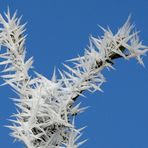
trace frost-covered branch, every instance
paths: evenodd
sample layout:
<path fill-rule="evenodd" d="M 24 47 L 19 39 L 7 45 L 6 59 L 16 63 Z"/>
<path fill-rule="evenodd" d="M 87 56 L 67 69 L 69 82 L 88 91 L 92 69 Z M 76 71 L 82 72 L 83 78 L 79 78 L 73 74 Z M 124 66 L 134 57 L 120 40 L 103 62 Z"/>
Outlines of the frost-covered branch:
<path fill-rule="evenodd" d="M 118 58 L 130 59 L 131 58 L 136 58 L 140 64 L 144 65 L 141 57 L 148 51 L 148 47 L 143 45 L 138 36 L 138 32 L 134 32 L 134 26 L 130 24 L 130 17 L 126 22 L 117 32 L 116 34 L 113 34 L 109 28 L 107 30 L 103 28 L 104 34 L 102 37 L 94 38 L 96 37 L 90 37 L 90 43 L 83 56 L 79 56 L 76 58 L 69 60 L 73 65 L 73 67 L 64 64 L 67 70 L 59 71 L 61 77 L 57 79 L 55 69 L 51 80 L 36 72 L 35 71 L 36 77 L 29 76 L 29 71 L 32 67 L 33 59 L 32 57 L 26 60 L 25 55 L 26 52 L 25 47 L 24 25 L 19 24 L 21 19 L 16 17 L 16 13 L 11 17 L 9 11 L 5 14 L 6 18 L 0 15 L 0 38 L 1 52 L 0 57 L 4 59 L 4 60 L 0 62 L 0 65 L 4 65 L 3 75 L 1 76 L 5 82 L 4 84 L 8 84 L 15 90 L 18 95 L 18 98 L 14 99 L 18 108 L 17 114 L 14 115 L 13 125 L 8 127 L 12 129 L 12 136 L 16 139 L 21 141 L 29 148 L 77 148 L 86 141 L 79 142 L 78 139 L 81 135 L 80 131 L 84 128 L 76 129 L 75 126 L 74 119 L 76 115 L 84 111 L 86 107 L 81 108 L 80 103 L 75 105 L 75 101 L 79 96 L 83 96 L 82 92 L 86 90 L 93 92 L 97 90 L 101 91 L 101 85 L 106 81 L 101 71 L 106 68 L 113 68 L 114 60 Z"/>

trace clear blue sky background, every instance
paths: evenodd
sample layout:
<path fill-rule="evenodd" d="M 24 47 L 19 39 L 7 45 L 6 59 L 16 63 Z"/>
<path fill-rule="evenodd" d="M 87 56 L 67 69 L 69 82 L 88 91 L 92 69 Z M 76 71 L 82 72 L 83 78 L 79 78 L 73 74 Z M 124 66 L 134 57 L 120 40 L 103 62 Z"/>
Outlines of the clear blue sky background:
<path fill-rule="evenodd" d="M 97 25 L 105 26 L 109 25 L 114 32 L 124 23 L 130 13 L 132 14 L 132 21 L 136 24 L 137 28 L 141 31 L 140 36 L 144 43 L 148 45 L 148 0 L 0 0 L 0 10 L 1 12 L 5 11 L 8 4 L 13 12 L 17 8 L 19 15 L 23 14 L 23 18 L 22 22 L 28 22 L 27 27 L 27 33 L 28 35 L 26 44 L 27 50 L 27 57 L 34 56 L 34 66 L 37 71 L 50 78 L 52 72 L 55 65 L 56 66 L 62 68 L 61 63 L 68 59 L 75 57 L 79 54 L 83 55 L 83 50 L 88 44 L 88 39 L 90 34 L 96 36 L 102 34 Z M 87 98 L 80 98 L 82 105 L 91 106 L 87 111 L 79 116 L 77 120 L 77 127 L 88 125 L 84 132 L 83 139 L 88 138 L 89 140 L 81 148 L 148 148 L 148 67 L 148 56 L 144 58 L 146 69 L 137 64 L 136 60 L 125 61 L 123 60 L 117 60 L 115 66 L 116 70 L 108 71 L 103 71 L 108 81 L 102 87 L 105 93 L 97 92 L 93 94 L 87 93 Z M 7 120 L 11 114 L 16 112 L 14 104 L 9 98 L 15 96 L 8 86 L 0 87 L 0 148 L 22 148 L 23 146 L 20 142 L 13 143 L 13 138 L 8 136 L 10 130 L 2 126 L 10 124 Z"/>

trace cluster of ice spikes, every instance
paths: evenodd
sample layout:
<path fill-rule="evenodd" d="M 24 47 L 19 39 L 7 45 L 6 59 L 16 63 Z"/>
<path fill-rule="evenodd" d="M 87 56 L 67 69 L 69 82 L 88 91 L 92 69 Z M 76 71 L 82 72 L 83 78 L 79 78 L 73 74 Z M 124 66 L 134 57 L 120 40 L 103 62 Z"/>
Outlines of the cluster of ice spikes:
<path fill-rule="evenodd" d="M 125 59 L 136 58 L 140 64 L 144 65 L 141 58 L 148 50 L 148 47 L 144 46 L 139 40 L 137 32 L 134 32 L 134 26 L 130 24 L 129 19 L 126 22 L 117 32 L 114 36 L 111 30 L 102 28 L 104 32 L 103 36 L 99 38 L 90 37 L 90 45 L 85 51 L 84 55 L 70 60 L 74 64 L 73 67 L 66 65 L 67 71 L 59 71 L 61 77 L 57 79 L 55 70 L 51 80 L 36 72 L 35 71 L 36 76 L 34 77 L 29 76 L 29 70 L 32 68 L 33 58 L 26 59 L 25 56 L 26 51 L 25 48 L 25 42 L 24 29 L 25 25 L 21 25 L 20 22 L 21 18 L 17 18 L 16 12 L 11 18 L 9 9 L 4 18 L 1 14 L 0 17 L 0 43 L 1 47 L 0 56 L 3 60 L 0 62 L 0 66 L 4 66 L 2 78 L 3 78 L 5 82 L 4 84 L 8 84 L 15 90 L 18 95 L 18 98 L 14 99 L 18 108 L 17 113 L 12 116 L 16 117 L 12 121 L 13 125 L 8 127 L 12 129 L 12 135 L 14 138 L 23 142 L 27 148 L 77 148 L 86 141 L 79 142 L 78 139 L 81 135 L 81 130 L 84 128 L 76 129 L 75 126 L 74 119 L 76 115 L 82 112 L 86 109 L 85 107 L 81 108 L 80 103 L 75 105 L 75 101 L 79 95 L 81 97 L 83 91 L 87 90 L 93 92 L 97 90 L 101 91 L 101 86 L 105 79 L 101 72 L 105 68 L 113 68 L 113 60 L 122 57 Z"/>

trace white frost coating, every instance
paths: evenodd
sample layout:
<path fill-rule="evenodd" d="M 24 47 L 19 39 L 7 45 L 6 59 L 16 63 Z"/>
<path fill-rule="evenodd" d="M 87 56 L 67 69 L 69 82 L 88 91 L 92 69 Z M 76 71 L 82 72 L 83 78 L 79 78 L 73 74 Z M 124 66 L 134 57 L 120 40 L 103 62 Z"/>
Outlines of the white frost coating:
<path fill-rule="evenodd" d="M 145 54 L 148 50 L 148 47 L 143 45 L 141 41 L 139 41 L 138 32 L 134 32 L 134 26 L 130 24 L 130 17 L 126 22 L 118 31 L 115 35 L 108 28 L 107 30 L 101 27 L 104 32 L 103 36 L 98 38 L 90 37 L 90 45 L 85 51 L 84 55 L 70 60 L 74 64 L 73 68 L 65 64 L 64 65 L 67 69 L 67 71 L 59 71 L 61 77 L 57 79 L 55 69 L 51 80 L 36 72 L 36 77 L 32 79 L 28 72 L 32 67 L 33 59 L 32 57 L 26 60 L 25 55 L 26 51 L 24 45 L 26 36 L 24 36 L 25 26 L 20 24 L 21 19 L 16 17 L 16 13 L 11 17 L 9 11 L 4 16 L 0 15 L 0 40 L 1 50 L 0 56 L 3 60 L 0 65 L 4 65 L 3 75 L 1 76 L 5 82 L 4 84 L 8 84 L 15 90 L 19 97 L 14 100 L 18 109 L 17 113 L 14 116 L 13 125 L 8 127 L 12 129 L 12 136 L 16 139 L 24 142 L 25 146 L 29 148 L 77 148 L 87 140 L 80 142 L 77 140 L 81 135 L 81 129 L 75 129 L 74 118 L 76 115 L 84 111 L 87 107 L 80 108 L 80 103 L 74 106 L 74 103 L 78 96 L 83 95 L 82 92 L 86 90 L 93 92 L 97 90 L 102 91 L 101 86 L 105 79 L 101 72 L 105 68 L 113 68 L 113 60 L 120 57 L 127 59 L 136 58 L 140 64 L 144 65 L 141 56 Z"/>

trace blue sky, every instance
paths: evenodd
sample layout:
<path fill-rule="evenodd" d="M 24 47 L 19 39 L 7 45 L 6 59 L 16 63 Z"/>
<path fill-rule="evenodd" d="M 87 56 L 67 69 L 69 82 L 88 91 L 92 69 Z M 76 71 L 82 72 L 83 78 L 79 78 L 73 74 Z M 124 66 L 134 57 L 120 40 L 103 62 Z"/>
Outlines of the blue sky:
<path fill-rule="evenodd" d="M 83 50 L 88 44 L 88 39 L 91 34 L 95 36 L 102 35 L 101 31 L 97 25 L 105 27 L 108 25 L 115 32 L 124 23 L 130 13 L 132 14 L 132 20 L 140 32 L 140 37 L 143 41 L 144 44 L 148 45 L 148 0 L 67 0 L 0 0 L 0 10 L 1 12 L 5 11 L 8 5 L 13 13 L 17 8 L 19 16 L 23 14 L 22 23 L 27 22 L 27 29 L 26 33 L 28 34 L 26 43 L 27 53 L 27 57 L 34 56 L 34 68 L 38 71 L 50 79 L 54 66 L 62 68 L 62 63 L 66 60 L 83 54 Z M 88 125 L 84 132 L 83 138 L 89 140 L 81 147 L 84 148 L 148 148 L 148 76 L 148 55 L 144 59 L 146 67 L 144 68 L 137 64 L 136 60 L 125 61 L 120 59 L 116 62 L 115 66 L 116 70 L 109 71 L 105 70 L 104 73 L 108 83 L 103 84 L 102 88 L 105 93 L 97 92 L 93 94 L 87 93 L 86 92 L 87 98 L 80 98 L 79 101 L 82 101 L 82 105 L 87 106 L 91 106 L 88 110 L 77 118 L 77 127 Z M 11 123 L 7 120 L 11 114 L 16 112 L 15 106 L 9 98 L 15 96 L 8 85 L 3 87 L 0 87 L 0 97 L 1 101 L 0 106 L 0 147 L 10 148 L 21 148 L 24 146 L 20 142 L 13 143 L 13 139 L 9 135 L 10 130 L 2 126 L 10 124 Z"/>

